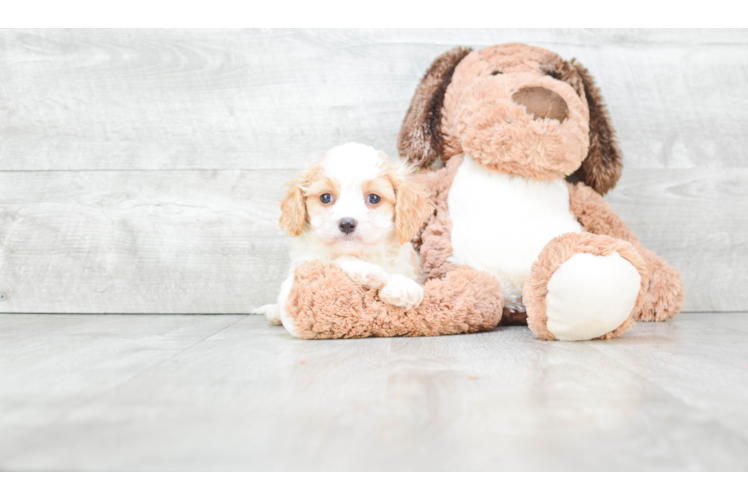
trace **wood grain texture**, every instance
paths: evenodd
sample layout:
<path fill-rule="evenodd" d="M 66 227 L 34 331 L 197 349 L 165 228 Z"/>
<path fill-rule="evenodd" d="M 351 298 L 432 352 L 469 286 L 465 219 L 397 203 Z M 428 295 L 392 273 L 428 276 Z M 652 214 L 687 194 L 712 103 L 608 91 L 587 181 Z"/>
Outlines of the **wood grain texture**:
<path fill-rule="evenodd" d="M 41 430 L 64 419 L 69 412 L 96 399 L 122 385 L 135 380 L 179 353 L 193 347 L 212 335 L 238 321 L 241 317 L 224 315 L 202 316 L 158 316 L 34 315 L 1 315 L 2 332 L 0 339 L 0 365 L 2 369 L 0 388 L 0 447 L 14 448 Z"/>
<path fill-rule="evenodd" d="M 0 290 L 8 298 L 0 303 L 0 312 L 209 313 L 247 313 L 251 308 L 274 301 L 287 268 L 289 239 L 278 226 L 281 186 L 295 171 L 174 171 L 110 172 L 0 172 L 0 249 L 1 253 Z M 740 228 L 748 227 L 748 170 L 728 169 L 709 172 L 686 170 L 627 171 L 609 199 L 614 210 L 637 232 L 643 243 L 681 270 L 686 288 L 686 311 L 743 310 L 748 302 L 748 285 L 743 278 L 748 272 L 748 233 Z"/>
<path fill-rule="evenodd" d="M 353 140 L 370 144 L 394 155 L 397 132 L 416 85 L 432 59 L 454 45 L 483 46 L 516 41 L 539 45 L 586 64 L 602 88 L 623 148 L 627 168 L 746 168 L 748 117 L 734 111 L 748 107 L 748 88 L 743 84 L 748 67 L 748 30 L 460 30 L 6 30 L 0 33 L 0 170 L 196 169 L 296 169 L 303 160 L 311 161 L 334 145 Z"/>
<path fill-rule="evenodd" d="M 686 287 L 686 311 L 748 311 L 748 258 L 746 189 L 748 185 L 748 116 L 735 110 L 748 109 L 748 30 L 436 30 L 0 30 L 0 291 L 7 295 L 0 312 L 245 313 L 253 306 L 273 301 L 286 269 L 288 241 L 277 226 L 280 186 L 302 166 L 332 146 L 353 140 L 373 145 L 394 156 L 396 135 L 418 79 L 435 56 L 456 45 L 481 46 L 517 40 L 542 46 L 585 63 L 602 87 L 624 155 L 624 177 L 607 199 L 649 247 L 681 270 Z"/>
<path fill-rule="evenodd" d="M 646 247 L 654 251 L 680 270 L 686 291 L 684 311 L 744 311 L 748 309 L 748 284 L 744 278 L 748 272 L 748 170 L 736 168 L 730 169 L 625 171 L 616 188 L 606 197 L 612 207 L 634 230 Z"/>
<path fill-rule="evenodd" d="M 748 346 L 746 313 L 682 314 L 667 323 L 639 324 L 623 337 L 608 341 L 568 343 L 538 341 L 525 327 L 505 327 L 489 333 L 449 337 L 314 341 L 297 340 L 259 317 L 191 316 L 0 316 L 0 341 L 11 336 L 0 352 L 0 470 L 666 470 L 748 470 Z"/>
<path fill-rule="evenodd" d="M 278 225 L 281 186 L 292 172 L 220 171 L 113 171 L 105 172 L 0 172 L 0 196 L 4 201 L 0 208 L 0 245 L 3 265 L 0 269 L 0 289 L 8 298 L 0 304 L 0 312 L 209 313 L 248 313 L 251 306 L 274 301 L 288 264 L 288 238 Z"/>

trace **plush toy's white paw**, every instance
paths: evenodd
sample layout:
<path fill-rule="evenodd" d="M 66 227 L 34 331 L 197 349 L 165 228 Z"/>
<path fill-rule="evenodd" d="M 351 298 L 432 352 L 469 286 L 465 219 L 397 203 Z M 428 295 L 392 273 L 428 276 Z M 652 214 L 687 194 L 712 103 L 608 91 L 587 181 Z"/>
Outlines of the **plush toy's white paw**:
<path fill-rule="evenodd" d="M 388 282 L 389 276 L 381 266 L 363 261 L 353 258 L 349 259 L 339 258 L 335 262 L 351 279 L 355 283 L 359 285 L 368 287 L 372 289 L 380 289 Z"/>
<path fill-rule="evenodd" d="M 382 301 L 388 304 L 408 309 L 414 307 L 418 307 L 421 303 L 423 299 L 423 289 L 418 283 L 411 279 L 401 275 L 391 275 L 389 281 L 386 286 L 379 291 L 379 296 Z"/>
<path fill-rule="evenodd" d="M 281 319 L 281 308 L 280 304 L 268 304 L 252 310 L 252 314 L 264 314 L 266 317 L 272 324 L 277 326 L 282 324 Z"/>
<path fill-rule="evenodd" d="M 606 256 L 597 256 L 586 253 L 577 254 L 561 265 L 548 282 L 548 291 L 546 298 L 547 329 L 559 340 L 587 340 L 599 337 L 616 329 L 628 318 L 632 311 L 641 286 L 641 277 L 634 266 L 616 252 Z"/>

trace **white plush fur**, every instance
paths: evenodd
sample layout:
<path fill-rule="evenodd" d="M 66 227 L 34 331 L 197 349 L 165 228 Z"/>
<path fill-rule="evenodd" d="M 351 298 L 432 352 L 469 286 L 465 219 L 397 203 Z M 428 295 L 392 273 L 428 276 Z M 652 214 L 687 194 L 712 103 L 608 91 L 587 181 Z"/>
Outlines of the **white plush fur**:
<path fill-rule="evenodd" d="M 587 340 L 595 338 L 614 330 L 628 318 L 634 306 L 641 284 L 641 277 L 635 267 L 616 252 L 606 256 L 597 256 L 586 253 L 576 254 L 560 266 L 548 281 L 548 292 L 546 296 L 547 329 L 559 340 Z"/>
<path fill-rule="evenodd" d="M 295 268 L 304 261 L 317 260 L 336 263 L 355 283 L 380 290 L 380 297 L 382 301 L 401 307 L 417 307 L 423 299 L 422 276 L 418 257 L 410 243 L 400 244 L 395 225 L 394 213 L 368 208 L 362 186 L 365 181 L 383 176 L 385 164 L 389 164 L 384 155 L 371 147 L 354 143 L 349 143 L 329 150 L 322 160 L 325 174 L 335 180 L 341 189 L 333 204 L 316 215 L 310 216 L 300 235 L 292 239 L 291 264 L 287 278 L 282 285 L 277 304 L 265 306 L 254 311 L 266 315 L 272 323 L 278 315 L 290 334 L 296 336 L 292 322 L 285 310 L 284 305 L 292 286 Z M 354 233 L 346 234 L 339 230 L 339 221 L 345 218 L 354 218 L 357 223 Z M 402 164 L 394 168 L 406 169 Z"/>
<path fill-rule="evenodd" d="M 448 204 L 452 224 L 451 241 L 453 251 L 452 261 L 494 274 L 500 280 L 504 295 L 505 307 L 514 312 L 524 312 L 525 308 L 522 302 L 522 287 L 530 272 L 531 266 L 547 243 L 556 236 L 571 232 L 581 232 L 581 226 L 570 210 L 568 188 L 564 180 L 547 181 L 491 171 L 480 166 L 466 154 L 449 191 Z"/>

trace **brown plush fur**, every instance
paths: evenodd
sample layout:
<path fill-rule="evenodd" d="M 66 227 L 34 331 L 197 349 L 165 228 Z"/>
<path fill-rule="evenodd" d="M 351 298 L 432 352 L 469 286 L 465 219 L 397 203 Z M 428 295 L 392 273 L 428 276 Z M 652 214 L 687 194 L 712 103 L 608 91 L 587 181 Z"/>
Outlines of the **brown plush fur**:
<path fill-rule="evenodd" d="M 637 321 L 661 321 L 674 317 L 682 308 L 685 296 L 679 271 L 668 264 L 653 252 L 643 247 L 633 232 L 611 208 L 601 196 L 589 187 L 581 184 L 576 186 L 570 185 L 570 209 L 581 224 L 584 230 L 594 234 L 611 236 L 631 243 L 644 260 L 649 276 L 649 287 L 643 299 L 641 309 L 634 315 Z"/>
<path fill-rule="evenodd" d="M 483 167 L 491 170 L 549 180 L 560 179 L 576 171 L 587 155 L 590 136 L 588 107 L 583 95 L 579 95 L 569 84 L 546 75 L 540 70 L 540 61 L 548 59 L 553 53 L 543 49 L 516 44 L 491 47 L 468 54 L 455 69 L 451 82 L 445 94 L 442 118 L 442 131 L 444 135 L 443 161 L 460 152 L 468 153 Z M 544 92 L 565 104 L 566 118 L 562 121 L 534 116 L 517 97 L 529 88 Z"/>
<path fill-rule="evenodd" d="M 417 176 L 416 181 L 424 185 L 433 203 L 433 211 L 426 219 L 413 240 L 414 248 L 420 253 L 422 262 L 422 269 L 425 279 L 440 278 L 450 271 L 456 269 L 457 265 L 446 261 L 452 255 L 451 236 L 451 223 L 447 203 L 449 189 L 459 166 L 462 162 L 462 155 L 458 155 L 448 162 L 447 168 Z"/>
<path fill-rule="evenodd" d="M 589 111 L 590 133 L 588 154 L 575 176 L 580 180 L 600 193 L 604 194 L 614 187 L 621 175 L 622 171 L 621 155 L 616 143 L 608 114 L 599 91 L 587 69 L 575 60 L 566 61 L 556 54 L 551 53 L 540 62 L 540 70 L 551 77 L 569 84 L 581 96 L 587 101 Z"/>
<path fill-rule="evenodd" d="M 635 323 L 637 314 L 642 305 L 649 282 L 649 276 L 644 261 L 631 243 L 619 239 L 587 233 L 569 233 L 554 238 L 548 243 L 532 266 L 529 279 L 525 282 L 523 292 L 523 301 L 527 310 L 528 324 L 531 330 L 540 337 L 547 340 L 555 339 L 554 335 L 547 328 L 546 301 L 549 280 L 562 264 L 578 253 L 588 253 L 593 255 L 604 256 L 616 252 L 634 266 L 641 276 L 641 287 L 631 314 L 627 320 L 616 329 L 598 338 L 614 338 L 625 332 Z"/>
<path fill-rule="evenodd" d="M 467 266 L 461 266 L 446 274 L 444 278 L 428 281 L 424 287 L 424 299 L 420 306 L 408 310 L 386 304 L 377 299 L 377 291 L 363 288 L 354 284 L 343 271 L 334 265 L 316 261 L 302 263 L 295 271 L 295 280 L 285 309 L 294 319 L 295 331 L 308 339 L 410 336 L 432 336 L 487 331 L 492 329 L 500 322 L 503 301 L 499 282 L 489 274 L 477 271 Z"/>
<path fill-rule="evenodd" d="M 621 155 L 615 142 L 614 133 L 609 121 L 608 114 L 599 92 L 586 68 L 572 60 L 572 62 L 583 82 L 590 115 L 590 142 L 588 154 L 577 173 L 580 180 L 600 194 L 605 194 L 615 186 L 622 173 L 622 167 Z"/>
<path fill-rule="evenodd" d="M 441 112 L 445 92 L 449 84 L 454 70 L 457 65 L 472 49 L 457 47 L 442 55 L 434 61 L 427 71 L 416 91 L 416 95 L 405 116 L 398 139 L 398 149 L 401 155 L 409 161 L 422 169 L 428 169 L 438 157 L 442 149 Z"/>
<path fill-rule="evenodd" d="M 609 338 L 622 334 L 637 320 L 658 321 L 673 317 L 682 307 L 684 295 L 678 271 L 646 248 L 600 196 L 613 187 L 622 173 L 621 159 L 600 93 L 586 69 L 574 61 L 569 62 L 544 49 L 518 44 L 506 44 L 475 51 L 456 47 L 435 60 L 418 87 L 399 134 L 398 147 L 400 154 L 426 170 L 440 154 L 447 167 L 417 176 L 434 205 L 413 239 L 414 248 L 419 251 L 426 280 L 423 304 L 414 310 L 404 310 L 378 302 L 376 292 L 355 286 L 339 268 L 315 261 L 299 267 L 286 311 L 296 319 L 296 330 L 307 338 L 337 338 L 404 335 L 434 335 L 489 330 L 501 320 L 504 325 L 528 322 L 532 331 L 542 338 L 553 339 L 546 326 L 545 299 L 548 281 L 561 264 L 580 251 L 602 256 L 615 252 L 634 265 L 641 275 L 641 288 L 630 317 L 622 325 L 602 337 Z M 469 153 L 483 168 L 544 179 L 558 179 L 571 175 L 581 183 L 569 186 L 570 208 L 585 232 L 561 235 L 549 242 L 533 265 L 522 292 L 527 314 L 502 311 L 501 285 L 494 276 L 448 261 L 452 255 L 451 236 L 452 225 L 447 201 L 450 187 L 463 159 L 462 153 Z M 532 102 L 527 96 L 516 97 L 518 90 L 535 88 Z M 542 96 L 555 102 L 543 111 Z M 294 195 L 290 195 L 288 204 L 293 209 Z"/>
<path fill-rule="evenodd" d="M 569 130 L 566 138 L 556 130 L 564 128 L 556 119 L 537 124 L 531 123 L 509 99 L 511 92 L 528 83 L 556 91 L 561 87 L 550 80 L 566 83 L 579 96 L 583 117 L 574 118 L 588 136 L 581 166 L 570 158 L 568 164 L 576 170 L 576 177 L 602 194 L 613 188 L 620 177 L 622 169 L 621 157 L 600 93 L 586 68 L 574 60 L 566 61 L 556 54 L 541 48 L 517 44 L 504 44 L 470 53 L 469 49 L 455 48 L 436 59 L 416 91 L 400 132 L 397 146 L 400 154 L 424 167 L 431 165 L 440 153 L 444 162 L 467 149 L 484 167 L 498 160 L 493 153 L 498 152 L 502 171 L 525 172 L 539 178 L 553 178 L 553 174 L 543 171 L 544 159 L 564 163 L 572 151 L 570 142 L 582 130 Z M 513 87 L 503 92 L 491 87 L 490 76 L 497 71 L 506 74 L 533 71 L 540 77 L 534 83 L 517 81 Z M 514 141 L 524 144 L 533 139 L 532 130 L 538 130 L 534 137 L 543 136 L 542 155 L 514 158 L 508 153 Z M 502 127 L 504 118 L 523 123 L 522 127 Z M 483 87 L 474 88 L 477 80 L 484 80 Z M 573 101 L 567 91 L 566 102 Z M 443 101 L 441 109 L 435 106 Z M 491 150 L 484 153 L 487 145 Z M 543 80 L 544 74 L 551 78 Z"/>

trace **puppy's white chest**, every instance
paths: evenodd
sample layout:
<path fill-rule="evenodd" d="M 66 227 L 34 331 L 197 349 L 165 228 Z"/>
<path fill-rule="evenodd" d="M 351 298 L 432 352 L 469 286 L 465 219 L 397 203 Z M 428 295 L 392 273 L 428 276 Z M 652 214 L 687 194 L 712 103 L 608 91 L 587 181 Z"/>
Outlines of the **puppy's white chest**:
<path fill-rule="evenodd" d="M 452 224 L 451 241 L 453 252 L 452 261 L 494 274 L 501 281 L 506 307 L 513 311 L 525 311 L 522 301 L 522 287 L 529 274 L 531 266 L 547 243 L 556 236 L 571 232 L 581 232 L 581 226 L 570 211 L 568 187 L 563 180 L 547 181 L 488 171 L 466 155 L 454 178 L 448 197 L 448 205 Z"/>

